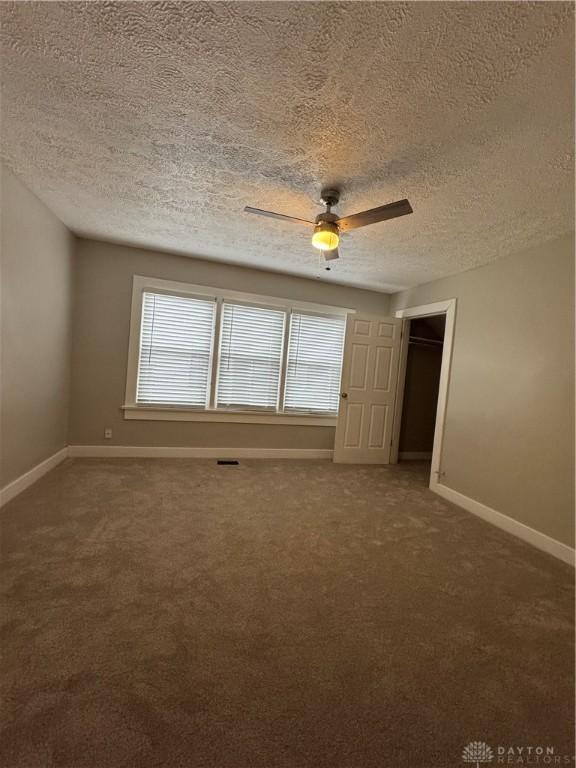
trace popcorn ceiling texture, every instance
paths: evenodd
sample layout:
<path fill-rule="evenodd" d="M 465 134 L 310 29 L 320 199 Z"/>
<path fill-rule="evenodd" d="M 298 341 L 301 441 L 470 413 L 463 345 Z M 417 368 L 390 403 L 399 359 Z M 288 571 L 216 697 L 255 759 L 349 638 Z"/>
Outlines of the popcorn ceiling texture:
<path fill-rule="evenodd" d="M 275 3 L 30 2 L 2 4 L 2 154 L 7 164 L 77 234 L 271 269 L 384 290 L 396 290 L 484 264 L 512 251 L 555 237 L 573 227 L 573 7 L 567 3 Z M 414 215 L 344 235 L 340 260 L 329 273 L 322 270 L 305 228 L 242 213 L 245 204 L 312 219 L 321 209 L 316 203 L 323 183 L 342 186 L 341 216 L 408 196 L 415 210 Z"/>

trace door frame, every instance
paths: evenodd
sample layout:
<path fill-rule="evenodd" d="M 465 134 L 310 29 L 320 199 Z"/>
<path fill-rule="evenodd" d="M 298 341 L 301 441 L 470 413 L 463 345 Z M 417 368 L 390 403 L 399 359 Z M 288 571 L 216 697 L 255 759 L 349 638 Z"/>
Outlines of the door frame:
<path fill-rule="evenodd" d="M 441 467 L 443 441 L 447 407 L 454 338 L 457 300 L 454 298 L 433 303 L 400 309 L 395 312 L 395 316 L 404 320 L 400 354 L 393 432 L 391 458 L 396 464 L 398 457 L 401 419 L 402 415 L 409 335 L 406 331 L 407 322 L 412 319 L 444 314 L 446 318 L 435 426 L 430 478 L 429 487 L 434 490 L 444 474 Z"/>

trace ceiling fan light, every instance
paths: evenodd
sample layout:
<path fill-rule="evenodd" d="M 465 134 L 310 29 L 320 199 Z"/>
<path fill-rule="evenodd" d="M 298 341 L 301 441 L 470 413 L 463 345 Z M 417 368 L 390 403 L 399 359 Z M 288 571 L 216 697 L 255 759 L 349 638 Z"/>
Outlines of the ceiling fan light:
<path fill-rule="evenodd" d="M 339 234 L 337 225 L 331 222 L 319 222 L 315 227 L 314 233 L 312 237 L 312 245 L 319 250 L 326 251 L 332 250 L 338 247 L 339 241 Z"/>

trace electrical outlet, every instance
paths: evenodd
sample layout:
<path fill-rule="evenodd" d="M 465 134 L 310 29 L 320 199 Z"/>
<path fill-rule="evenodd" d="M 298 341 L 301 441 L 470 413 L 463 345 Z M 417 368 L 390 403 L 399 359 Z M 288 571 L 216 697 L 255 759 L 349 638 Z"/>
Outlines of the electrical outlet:
<path fill-rule="evenodd" d="M 112 437 L 112 429 L 110 428 L 106 428 L 104 432 L 104 438 L 107 439 L 111 439 Z"/>

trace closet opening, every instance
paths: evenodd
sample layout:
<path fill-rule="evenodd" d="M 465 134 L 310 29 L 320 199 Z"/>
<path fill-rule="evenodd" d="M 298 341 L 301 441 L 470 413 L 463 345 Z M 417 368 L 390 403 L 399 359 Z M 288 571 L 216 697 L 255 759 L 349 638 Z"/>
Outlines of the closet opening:
<path fill-rule="evenodd" d="M 408 320 L 405 332 L 408 336 L 405 372 L 398 449 L 398 461 L 420 461 L 431 462 L 433 449 L 444 342 L 446 315 L 440 314 L 426 317 L 418 317 Z"/>

